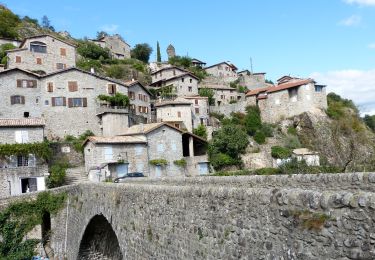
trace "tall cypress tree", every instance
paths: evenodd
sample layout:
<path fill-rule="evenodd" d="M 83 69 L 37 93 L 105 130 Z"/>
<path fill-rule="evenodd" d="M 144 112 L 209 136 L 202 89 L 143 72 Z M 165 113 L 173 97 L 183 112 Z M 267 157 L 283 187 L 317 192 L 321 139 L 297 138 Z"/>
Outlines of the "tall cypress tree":
<path fill-rule="evenodd" d="M 161 62 L 161 55 L 159 43 L 157 40 L 157 62 Z"/>

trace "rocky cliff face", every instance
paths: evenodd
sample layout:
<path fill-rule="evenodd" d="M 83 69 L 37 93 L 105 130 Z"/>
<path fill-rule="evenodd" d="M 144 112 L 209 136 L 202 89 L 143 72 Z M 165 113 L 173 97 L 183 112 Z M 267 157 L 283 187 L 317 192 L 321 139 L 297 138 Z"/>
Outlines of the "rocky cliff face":
<path fill-rule="evenodd" d="M 345 121 L 333 120 L 324 114 L 317 114 L 305 113 L 293 118 L 293 122 L 298 132 L 298 136 L 303 146 L 319 152 L 330 164 L 337 166 L 342 167 L 343 171 L 369 171 L 375 169 L 375 134 L 365 127 L 363 123 L 354 128 Z"/>

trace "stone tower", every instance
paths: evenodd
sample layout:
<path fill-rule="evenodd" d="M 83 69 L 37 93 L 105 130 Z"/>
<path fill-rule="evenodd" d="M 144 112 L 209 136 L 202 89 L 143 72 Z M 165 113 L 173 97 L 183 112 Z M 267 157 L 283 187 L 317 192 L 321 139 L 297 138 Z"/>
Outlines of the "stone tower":
<path fill-rule="evenodd" d="M 175 50 L 174 46 L 170 44 L 167 48 L 168 59 L 169 59 L 176 56 Z"/>

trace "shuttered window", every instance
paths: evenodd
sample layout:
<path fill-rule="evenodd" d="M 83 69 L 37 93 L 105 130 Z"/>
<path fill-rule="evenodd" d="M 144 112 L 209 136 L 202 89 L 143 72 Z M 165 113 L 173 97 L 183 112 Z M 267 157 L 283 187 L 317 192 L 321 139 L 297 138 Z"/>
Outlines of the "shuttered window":
<path fill-rule="evenodd" d="M 66 64 L 60 63 L 56 63 L 56 69 L 61 70 L 66 68 Z"/>
<path fill-rule="evenodd" d="M 87 107 L 87 98 L 68 98 L 68 107 Z"/>
<path fill-rule="evenodd" d="M 199 108 L 195 108 L 195 113 L 198 114 L 199 114 Z"/>
<path fill-rule="evenodd" d="M 117 92 L 116 85 L 117 84 L 108 84 L 108 91 L 107 89 L 108 94 L 115 94 Z"/>
<path fill-rule="evenodd" d="M 37 80 L 29 80 L 17 79 L 17 87 L 20 88 L 36 88 L 37 86 Z"/>
<path fill-rule="evenodd" d="M 74 92 L 78 91 L 78 85 L 76 81 L 70 81 L 69 80 L 68 85 L 69 92 Z"/>
<path fill-rule="evenodd" d="M 182 112 L 178 111 L 177 114 L 177 115 L 180 119 L 181 116 L 181 113 Z"/>
<path fill-rule="evenodd" d="M 11 105 L 18 104 L 25 104 L 25 97 L 23 96 L 18 95 L 15 95 L 10 97 L 11 99 Z"/>
<path fill-rule="evenodd" d="M 42 64 L 42 59 L 41 58 L 37 58 L 36 61 L 37 64 L 40 65 Z"/>
<path fill-rule="evenodd" d="M 17 63 L 21 63 L 21 56 L 17 56 L 14 58 L 16 58 L 15 62 Z"/>
<path fill-rule="evenodd" d="M 66 49 L 64 48 L 60 48 L 60 55 L 62 56 L 66 56 Z"/>
<path fill-rule="evenodd" d="M 129 96 L 131 100 L 134 100 L 135 98 L 135 93 L 131 91 L 129 91 Z"/>
<path fill-rule="evenodd" d="M 47 85 L 47 92 L 53 92 L 53 82 L 48 82 Z"/>
<path fill-rule="evenodd" d="M 53 97 L 52 96 L 51 101 L 52 106 L 66 106 L 66 98 L 64 97 Z"/>

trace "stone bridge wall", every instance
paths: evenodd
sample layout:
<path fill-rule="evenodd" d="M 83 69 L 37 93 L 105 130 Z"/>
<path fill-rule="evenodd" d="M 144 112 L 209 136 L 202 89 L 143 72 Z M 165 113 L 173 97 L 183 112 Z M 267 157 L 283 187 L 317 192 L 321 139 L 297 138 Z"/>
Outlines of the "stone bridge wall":
<path fill-rule="evenodd" d="M 101 213 L 109 222 L 118 238 L 124 259 L 375 259 L 375 212 L 374 173 L 359 174 L 246 177 L 207 177 L 152 181 L 139 180 L 124 184 L 84 184 L 77 186 L 72 186 L 68 189 L 69 197 L 66 208 L 52 218 L 52 246 L 57 256 L 77 259 L 80 241 L 91 218 Z"/>

